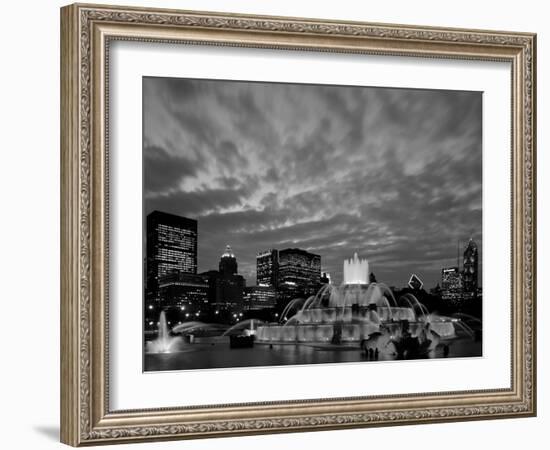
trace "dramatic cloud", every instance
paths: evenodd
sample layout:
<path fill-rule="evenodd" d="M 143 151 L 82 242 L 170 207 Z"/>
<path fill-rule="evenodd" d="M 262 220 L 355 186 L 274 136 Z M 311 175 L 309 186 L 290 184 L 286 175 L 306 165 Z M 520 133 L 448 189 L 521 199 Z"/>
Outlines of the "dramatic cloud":
<path fill-rule="evenodd" d="M 463 247 L 470 235 L 481 245 L 482 215 L 482 94 L 478 92 L 446 91 L 156 78 L 143 78 L 144 121 L 144 176 L 146 213 L 159 210 L 197 219 L 199 228 L 199 271 L 215 268 L 226 243 L 233 247 L 248 284 L 255 284 L 255 256 L 259 251 L 270 248 L 300 247 L 321 255 L 323 268 L 337 281 L 341 281 L 342 261 L 356 252 L 369 259 L 378 280 L 397 286 L 405 285 L 411 273 L 417 273 L 430 288 L 439 281 L 441 267 L 456 264 L 457 242 Z"/>

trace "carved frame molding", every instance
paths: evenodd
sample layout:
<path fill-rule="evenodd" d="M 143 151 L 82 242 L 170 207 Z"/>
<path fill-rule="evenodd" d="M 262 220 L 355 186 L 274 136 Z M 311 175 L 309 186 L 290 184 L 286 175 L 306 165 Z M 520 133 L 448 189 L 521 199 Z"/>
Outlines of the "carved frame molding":
<path fill-rule="evenodd" d="M 536 415 L 536 368 L 535 307 L 536 269 L 535 74 L 536 36 L 532 34 L 316 20 L 76 4 L 62 8 L 61 13 L 61 131 L 62 209 L 61 213 L 62 369 L 61 441 L 74 446 L 134 441 L 318 430 L 325 429 L 528 416 Z M 508 61 L 512 64 L 512 249 L 512 385 L 510 389 L 315 400 L 132 411 L 110 411 L 108 405 L 108 297 L 108 238 L 108 119 L 107 100 L 109 44 L 114 39 L 318 51 Z"/>

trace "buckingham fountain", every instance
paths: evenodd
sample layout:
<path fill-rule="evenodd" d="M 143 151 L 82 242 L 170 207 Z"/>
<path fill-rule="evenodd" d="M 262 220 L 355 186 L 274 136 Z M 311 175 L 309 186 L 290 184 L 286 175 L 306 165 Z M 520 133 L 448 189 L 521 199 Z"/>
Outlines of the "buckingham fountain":
<path fill-rule="evenodd" d="M 325 284 L 311 297 L 293 299 L 283 311 L 279 323 L 269 323 L 253 318 L 241 321 L 233 326 L 192 321 L 179 324 L 170 329 L 164 311 L 160 314 L 156 339 L 146 342 L 145 370 L 162 370 L 191 369 L 362 361 L 367 354 L 369 359 L 408 359 L 456 356 L 481 356 L 481 343 L 467 323 L 459 317 L 447 317 L 431 312 L 411 293 L 396 296 L 388 286 L 369 278 L 369 262 L 355 254 L 352 258 L 343 262 L 343 281 L 341 285 Z"/>
<path fill-rule="evenodd" d="M 456 319 L 430 314 L 424 305 L 413 295 L 409 293 L 396 298 L 391 290 L 384 283 L 369 282 L 369 260 L 359 258 L 356 252 L 353 258 L 344 261 L 343 268 L 344 279 L 340 286 L 324 285 L 315 295 L 305 299 L 296 299 L 289 303 L 281 315 L 283 323 L 259 326 L 256 331 L 256 342 L 261 343 L 323 343 L 337 345 L 359 343 L 366 349 L 371 347 L 396 354 L 406 350 L 406 346 L 413 342 L 417 347 L 428 351 L 434 348 L 443 339 L 451 339 L 456 336 L 455 331 Z"/>

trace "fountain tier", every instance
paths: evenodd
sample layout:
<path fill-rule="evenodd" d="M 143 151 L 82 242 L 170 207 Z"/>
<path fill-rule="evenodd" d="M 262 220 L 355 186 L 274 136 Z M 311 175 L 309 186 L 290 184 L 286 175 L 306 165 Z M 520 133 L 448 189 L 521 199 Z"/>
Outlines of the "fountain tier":
<path fill-rule="evenodd" d="M 384 283 L 368 282 L 369 264 L 366 259 L 360 259 L 356 252 L 353 258 L 344 261 L 344 280 L 341 286 L 324 285 L 316 294 L 306 299 L 295 299 L 288 304 L 281 317 L 284 323 L 259 326 L 256 334 L 258 342 L 356 342 L 366 340 L 377 334 L 383 334 L 389 339 L 393 336 L 398 335 L 404 326 L 413 337 L 428 333 L 430 339 L 436 337 L 451 338 L 455 336 L 455 327 L 450 319 L 429 314 L 428 310 L 410 293 L 403 295 L 397 301 L 390 289 Z"/>

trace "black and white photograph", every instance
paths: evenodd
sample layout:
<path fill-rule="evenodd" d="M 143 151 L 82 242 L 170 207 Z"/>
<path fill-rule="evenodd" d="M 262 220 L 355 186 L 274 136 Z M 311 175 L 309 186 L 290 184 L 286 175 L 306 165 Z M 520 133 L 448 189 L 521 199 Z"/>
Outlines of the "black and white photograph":
<path fill-rule="evenodd" d="M 482 92 L 159 77 L 143 77 L 143 367 L 146 372 L 199 369 L 346 363 L 371 363 L 398 360 L 481 357 L 483 328 L 482 201 Z"/>

